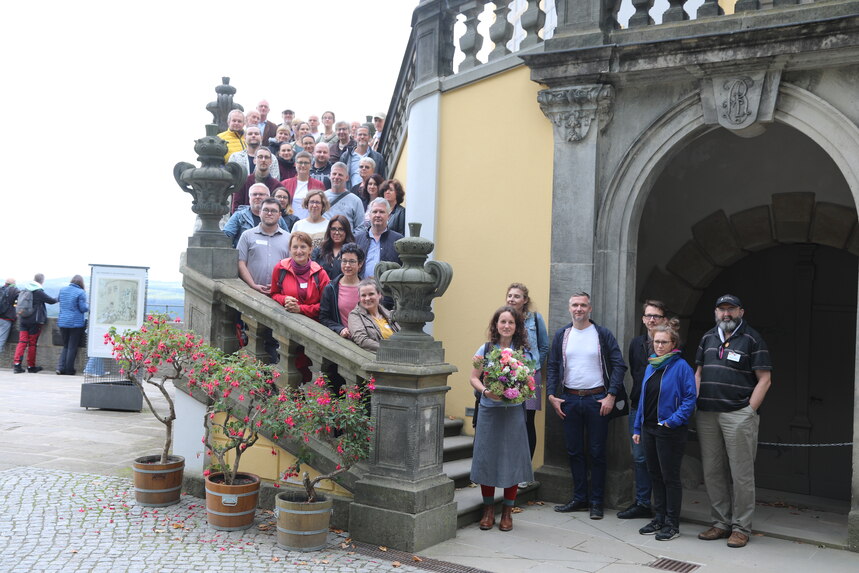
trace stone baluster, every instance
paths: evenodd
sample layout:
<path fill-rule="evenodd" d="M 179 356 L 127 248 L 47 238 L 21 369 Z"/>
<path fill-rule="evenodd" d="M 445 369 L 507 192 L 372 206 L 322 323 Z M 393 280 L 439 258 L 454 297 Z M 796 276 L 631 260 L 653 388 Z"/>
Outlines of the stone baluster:
<path fill-rule="evenodd" d="M 520 22 L 524 31 L 526 32 L 526 36 L 520 44 L 520 49 L 524 49 L 537 44 L 542 41 L 538 34 L 543 27 L 545 22 L 546 14 L 539 6 L 539 0 L 528 0 L 527 7 L 520 17 Z"/>
<path fill-rule="evenodd" d="M 245 324 L 246 332 L 248 339 L 245 351 L 249 354 L 264 362 L 268 362 L 268 356 L 265 347 L 265 339 L 266 331 L 270 330 L 265 325 L 260 323 L 254 318 L 245 314 L 242 319 Z"/>
<path fill-rule="evenodd" d="M 654 0 L 632 0 L 632 4 L 634 9 L 634 13 L 630 18 L 628 24 L 629 28 L 653 25 L 654 21 L 650 16 L 649 11 Z"/>
<path fill-rule="evenodd" d="M 735 12 L 737 13 L 749 11 L 755 11 L 760 9 L 760 0 L 739 0 L 735 6 Z"/>
<path fill-rule="evenodd" d="M 466 57 L 460 65 L 459 71 L 464 71 L 473 68 L 481 63 L 477 58 L 477 54 L 482 46 L 482 38 L 477 30 L 479 14 L 483 11 L 484 6 L 483 2 L 473 1 L 463 5 L 462 13 L 465 17 L 465 23 L 466 30 L 464 34 L 460 39 L 460 49 Z"/>
<path fill-rule="evenodd" d="M 718 16 L 724 13 L 719 5 L 717 0 L 705 0 L 705 2 L 698 8 L 696 17 L 699 18 Z"/>
<path fill-rule="evenodd" d="M 669 4 L 669 8 L 664 12 L 662 19 L 663 23 L 688 20 L 688 16 L 684 10 L 683 7 L 685 0 L 668 0 Z"/>
<path fill-rule="evenodd" d="M 496 0 L 494 13 L 495 15 L 495 22 L 489 27 L 489 36 L 495 46 L 488 56 L 488 61 L 492 61 L 511 53 L 507 47 L 507 43 L 512 37 L 514 26 L 508 21 L 509 8 L 505 0 Z"/>

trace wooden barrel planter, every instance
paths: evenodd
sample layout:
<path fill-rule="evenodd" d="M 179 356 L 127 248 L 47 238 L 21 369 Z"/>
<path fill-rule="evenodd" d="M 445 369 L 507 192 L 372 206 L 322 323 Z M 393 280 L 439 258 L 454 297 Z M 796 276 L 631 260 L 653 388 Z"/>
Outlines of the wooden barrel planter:
<path fill-rule="evenodd" d="M 138 505 L 152 507 L 163 507 L 178 503 L 181 495 L 184 467 L 184 456 L 169 456 L 167 463 L 161 464 L 161 455 L 153 455 L 136 458 L 132 465 L 134 480 L 135 499 Z"/>
<path fill-rule="evenodd" d="M 278 546 L 286 550 L 299 551 L 314 551 L 323 549 L 326 545 L 332 507 L 332 500 L 321 495 L 317 495 L 317 502 L 308 503 L 306 493 L 302 491 L 288 491 L 280 493 L 276 496 L 276 506 Z"/>
<path fill-rule="evenodd" d="M 240 473 L 236 475 L 237 484 L 231 485 L 224 484 L 223 473 L 211 473 L 205 480 L 207 513 L 208 523 L 217 530 L 228 531 L 242 530 L 250 528 L 253 524 L 258 501 L 260 485 L 260 478 L 256 475 L 248 473 Z"/>

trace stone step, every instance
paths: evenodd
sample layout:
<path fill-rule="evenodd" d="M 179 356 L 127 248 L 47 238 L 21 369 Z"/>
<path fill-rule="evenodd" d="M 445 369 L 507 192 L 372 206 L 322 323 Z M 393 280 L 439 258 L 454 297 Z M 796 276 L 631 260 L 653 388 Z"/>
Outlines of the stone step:
<path fill-rule="evenodd" d="M 462 528 L 480 520 L 483 509 L 483 502 L 480 487 L 476 486 L 456 489 L 454 499 L 457 504 L 457 529 Z M 532 482 L 528 487 L 519 489 L 516 500 L 516 505 L 522 505 L 530 501 L 536 501 L 540 482 Z M 503 497 L 503 491 L 500 487 L 495 489 L 495 501 L 496 509 L 499 513 Z"/>
<path fill-rule="evenodd" d="M 464 425 L 464 420 L 460 418 L 444 418 L 444 437 L 455 436 L 462 434 L 462 429 Z"/>
<path fill-rule="evenodd" d="M 471 458 L 473 449 L 473 436 L 457 435 L 455 436 L 447 436 L 443 438 L 443 463 L 457 460 Z"/>
<path fill-rule="evenodd" d="M 472 458 L 463 458 L 456 460 L 443 463 L 443 471 L 452 481 L 453 479 L 456 488 L 462 488 L 466 487 L 471 483 L 470 476 Z"/>

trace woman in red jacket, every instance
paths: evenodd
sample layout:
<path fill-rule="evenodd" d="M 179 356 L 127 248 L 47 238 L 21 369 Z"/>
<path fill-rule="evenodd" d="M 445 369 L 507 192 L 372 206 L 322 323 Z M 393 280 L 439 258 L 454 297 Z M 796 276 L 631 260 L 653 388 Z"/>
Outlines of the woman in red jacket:
<path fill-rule="evenodd" d="M 272 276 L 270 296 L 288 312 L 299 313 L 315 320 L 319 318 L 322 291 L 330 281 L 326 271 L 317 263 L 310 260 L 312 245 L 312 238 L 305 232 L 298 231 L 291 234 L 289 246 L 290 258 L 282 260 L 275 265 Z M 296 352 L 295 367 L 302 375 L 303 382 L 308 382 L 312 377 L 310 369 L 312 362 L 305 354 L 303 347 L 299 347 Z"/>
<path fill-rule="evenodd" d="M 298 231 L 292 233 L 289 241 L 290 258 L 282 260 L 275 265 L 272 276 L 270 296 L 277 302 L 282 305 L 287 312 L 300 313 L 317 321 L 319 314 L 322 291 L 330 281 L 327 274 L 318 263 L 310 260 L 312 248 L 312 238 L 305 232 Z"/>

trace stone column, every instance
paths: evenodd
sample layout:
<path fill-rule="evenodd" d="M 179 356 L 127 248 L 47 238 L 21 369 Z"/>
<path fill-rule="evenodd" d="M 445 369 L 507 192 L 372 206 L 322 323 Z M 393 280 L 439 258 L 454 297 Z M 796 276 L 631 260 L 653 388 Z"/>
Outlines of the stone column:
<path fill-rule="evenodd" d="M 591 84 L 547 89 L 538 93 L 538 100 L 545 115 L 552 121 L 554 128 L 554 164 L 552 218 L 557 223 L 552 226 L 552 247 L 550 278 L 550 333 L 570 322 L 568 300 L 572 291 L 581 289 L 590 293 L 594 304 L 594 320 L 616 332 L 617 312 L 596 290 L 600 283 L 595 277 L 595 263 L 597 256 L 594 243 L 600 194 L 600 165 L 602 132 L 611 121 L 614 92 L 611 85 Z M 551 409 L 546 417 L 544 465 L 536 471 L 536 478 L 541 484 L 540 494 L 543 499 L 565 501 L 572 499 L 572 481 L 561 421 Z M 605 503 L 607 507 L 616 507 L 630 500 L 631 470 L 627 431 L 627 417 L 612 421 L 607 446 L 608 466 Z"/>
<path fill-rule="evenodd" d="M 444 361 L 444 352 L 440 343 L 422 330 L 424 323 L 433 319 L 430 304 L 432 298 L 443 295 L 452 277 L 451 265 L 435 261 L 425 262 L 433 247 L 432 241 L 418 237 L 420 226 L 411 223 L 412 236 L 398 240 L 395 246 L 404 264 L 380 263 L 376 268 L 376 275 L 385 293 L 393 296 L 397 304 L 392 316 L 402 329 L 389 339 L 381 342 L 376 362 L 367 366 L 367 370 L 374 372 L 376 389 L 373 395 L 373 414 L 375 429 L 368 473 L 356 485 L 350 512 L 349 529 L 355 539 L 411 552 L 418 551 L 455 536 L 457 515 L 453 483 L 442 470 L 444 409 L 447 377 L 457 369 Z"/>

